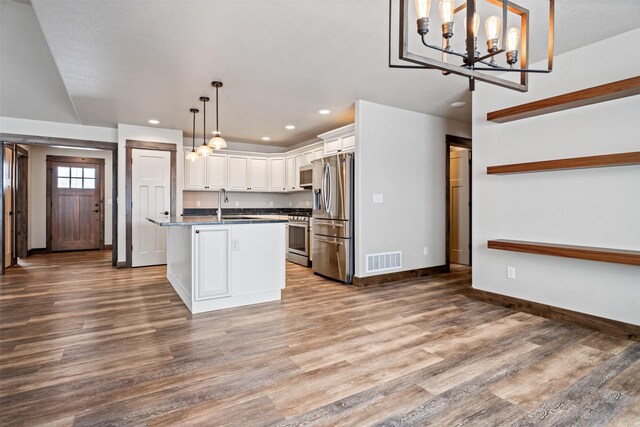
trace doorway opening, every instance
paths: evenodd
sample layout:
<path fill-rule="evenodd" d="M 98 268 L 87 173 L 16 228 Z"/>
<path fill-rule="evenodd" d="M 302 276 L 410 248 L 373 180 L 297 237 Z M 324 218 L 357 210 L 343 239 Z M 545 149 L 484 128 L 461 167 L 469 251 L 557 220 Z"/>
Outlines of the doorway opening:
<path fill-rule="evenodd" d="M 472 143 L 471 139 L 449 135 L 446 135 L 446 244 L 446 264 L 449 266 L 453 265 L 472 266 L 471 246 L 471 204 L 472 186 L 471 171 Z"/>
<path fill-rule="evenodd" d="M 0 275 L 7 268 L 18 264 L 19 259 L 25 259 L 34 254 L 61 251 L 96 249 L 111 250 L 112 267 L 117 265 L 117 175 L 118 143 L 13 134 L 0 134 L 2 145 L 0 153 L 3 170 L 3 190 L 0 194 L 0 208 L 2 212 L 0 228 L 0 243 L 2 247 L 0 263 Z M 73 263 L 74 257 L 64 257 Z"/>

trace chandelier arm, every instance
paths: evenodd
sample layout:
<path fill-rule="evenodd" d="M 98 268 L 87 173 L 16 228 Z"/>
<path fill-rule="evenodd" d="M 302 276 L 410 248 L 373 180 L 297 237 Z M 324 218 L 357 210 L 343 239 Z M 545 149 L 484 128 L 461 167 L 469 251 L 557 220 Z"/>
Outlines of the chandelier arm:
<path fill-rule="evenodd" d="M 447 50 L 434 45 L 431 45 L 425 41 L 425 37 L 423 34 L 421 38 L 423 44 L 427 47 L 437 50 L 441 52 L 454 55 L 466 59 L 466 55 L 456 52 L 452 50 Z"/>
<path fill-rule="evenodd" d="M 516 72 L 539 73 L 549 73 L 553 70 L 531 69 L 517 69 L 498 67 L 489 68 L 481 67 L 475 67 L 474 70 L 488 71 L 511 72 Z"/>

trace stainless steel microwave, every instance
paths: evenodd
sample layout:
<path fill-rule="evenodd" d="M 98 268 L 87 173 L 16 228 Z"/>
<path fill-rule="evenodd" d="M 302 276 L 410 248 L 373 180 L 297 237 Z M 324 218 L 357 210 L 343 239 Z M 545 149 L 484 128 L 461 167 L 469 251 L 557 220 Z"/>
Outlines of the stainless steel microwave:
<path fill-rule="evenodd" d="M 312 188 L 313 184 L 313 169 L 312 165 L 306 165 L 300 167 L 299 172 L 299 186 L 302 188 Z"/>

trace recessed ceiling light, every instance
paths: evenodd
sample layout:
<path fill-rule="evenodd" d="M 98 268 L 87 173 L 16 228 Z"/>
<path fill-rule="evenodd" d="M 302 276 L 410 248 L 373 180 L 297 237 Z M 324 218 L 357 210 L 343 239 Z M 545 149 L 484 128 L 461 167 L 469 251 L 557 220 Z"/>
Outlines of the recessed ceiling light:
<path fill-rule="evenodd" d="M 289 130 L 291 130 L 295 129 L 295 126 L 293 125 L 286 125 L 285 128 Z"/>
<path fill-rule="evenodd" d="M 263 141 L 267 141 L 271 140 L 271 138 L 267 136 L 265 136 L 261 138 Z"/>
<path fill-rule="evenodd" d="M 325 115 L 330 114 L 330 110 L 324 109 L 318 111 L 319 113 L 320 114 Z"/>
<path fill-rule="evenodd" d="M 460 101 L 459 102 L 455 102 L 450 105 L 454 108 L 460 108 L 466 105 L 466 102 Z"/>
<path fill-rule="evenodd" d="M 160 123 L 159 120 L 154 119 L 150 119 L 149 121 L 148 119 L 148 123 L 156 125 Z"/>

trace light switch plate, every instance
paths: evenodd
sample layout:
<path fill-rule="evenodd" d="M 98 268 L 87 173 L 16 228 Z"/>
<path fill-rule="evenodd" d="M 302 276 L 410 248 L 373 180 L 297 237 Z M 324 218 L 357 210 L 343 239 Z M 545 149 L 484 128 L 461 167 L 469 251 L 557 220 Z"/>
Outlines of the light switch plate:
<path fill-rule="evenodd" d="M 196 202 L 196 207 L 201 207 L 201 202 L 202 201 L 198 200 Z"/>
<path fill-rule="evenodd" d="M 240 247 L 239 239 L 235 239 L 233 240 L 232 241 L 232 250 L 235 251 L 239 251 Z"/>
<path fill-rule="evenodd" d="M 373 203 L 377 203 L 379 204 L 383 203 L 383 194 L 373 194 Z"/>
<path fill-rule="evenodd" d="M 112 205 L 112 199 L 107 199 L 107 205 Z"/>
<path fill-rule="evenodd" d="M 510 279 L 515 279 L 516 277 L 516 270 L 515 266 L 507 266 L 507 278 Z"/>

